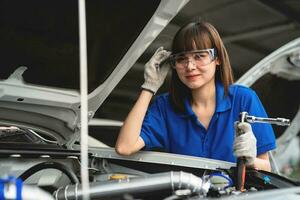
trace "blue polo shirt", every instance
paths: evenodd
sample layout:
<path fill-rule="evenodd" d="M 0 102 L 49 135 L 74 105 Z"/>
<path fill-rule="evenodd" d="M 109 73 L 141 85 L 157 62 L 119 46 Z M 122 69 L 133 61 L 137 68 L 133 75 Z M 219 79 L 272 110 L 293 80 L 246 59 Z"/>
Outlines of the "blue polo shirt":
<path fill-rule="evenodd" d="M 239 120 L 239 113 L 245 111 L 252 115 L 260 117 L 268 117 L 261 102 L 255 92 L 251 89 L 247 87 L 239 85 L 231 85 L 229 88 L 229 94 L 224 97 L 224 87 L 220 82 L 216 82 L 216 108 L 207 130 L 204 127 L 198 119 L 191 107 L 189 98 L 185 100 L 186 113 L 179 113 L 175 111 L 171 103 L 170 96 L 168 93 L 158 96 L 149 108 L 144 119 L 140 135 L 145 144 L 145 149 L 148 150 L 155 148 L 162 148 L 167 152 L 215 159 L 233 162 L 237 162 L 233 152 L 234 132 L 234 122 Z M 253 132 L 257 140 L 257 155 L 259 155 L 276 148 L 275 136 L 271 125 L 258 123 L 251 124 Z"/>

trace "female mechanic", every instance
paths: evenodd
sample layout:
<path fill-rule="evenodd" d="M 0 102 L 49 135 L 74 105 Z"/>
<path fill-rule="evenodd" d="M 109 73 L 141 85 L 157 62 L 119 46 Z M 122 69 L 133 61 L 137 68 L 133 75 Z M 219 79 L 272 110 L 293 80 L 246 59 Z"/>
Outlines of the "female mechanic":
<path fill-rule="evenodd" d="M 209 22 L 192 22 L 181 27 L 174 37 L 172 44 L 172 53 L 167 51 L 160 47 L 146 64 L 144 74 L 145 81 L 142 86 L 142 90 L 134 106 L 128 115 L 120 131 L 116 145 L 116 152 L 122 155 L 130 155 L 143 148 L 147 150 L 155 148 L 162 148 L 167 152 L 215 159 L 227 161 L 236 162 L 237 157 L 246 157 L 246 167 L 269 171 L 271 170 L 268 152 L 276 147 L 274 132 L 270 124 L 261 124 L 237 123 L 240 113 L 244 111 L 254 116 L 267 117 L 263 106 L 255 92 L 247 87 L 233 84 L 232 70 L 226 49 L 217 31 Z M 150 101 L 164 81 L 170 67 L 172 68 L 172 73 L 169 92 L 156 97 L 154 101 L 150 106 Z M 237 135 L 237 130 L 242 130 L 245 134 Z"/>

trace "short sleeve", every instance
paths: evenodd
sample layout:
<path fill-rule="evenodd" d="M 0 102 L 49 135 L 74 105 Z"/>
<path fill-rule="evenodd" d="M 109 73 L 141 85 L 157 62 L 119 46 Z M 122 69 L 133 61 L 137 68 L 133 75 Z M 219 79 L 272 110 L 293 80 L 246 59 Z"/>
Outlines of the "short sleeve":
<path fill-rule="evenodd" d="M 163 106 L 159 104 L 163 103 L 158 101 L 160 100 L 156 100 L 149 108 L 147 111 L 146 115 L 143 122 L 141 131 L 140 136 L 143 140 L 145 144 L 145 150 L 148 150 L 156 148 L 165 149 L 166 145 L 167 141 L 168 143 L 166 127 L 163 112 Z"/>
<path fill-rule="evenodd" d="M 271 125 L 270 124 L 262 123 L 253 123 L 251 124 L 254 135 L 255 134 L 257 141 L 257 155 L 259 155 L 267 152 L 276 148 L 276 141 L 273 129 Z M 268 116 L 259 98 L 255 92 L 253 90 L 249 89 L 247 93 L 246 98 L 243 99 L 242 107 L 244 107 L 242 109 L 247 111 L 249 115 L 251 115 L 259 117 L 268 117 Z"/>

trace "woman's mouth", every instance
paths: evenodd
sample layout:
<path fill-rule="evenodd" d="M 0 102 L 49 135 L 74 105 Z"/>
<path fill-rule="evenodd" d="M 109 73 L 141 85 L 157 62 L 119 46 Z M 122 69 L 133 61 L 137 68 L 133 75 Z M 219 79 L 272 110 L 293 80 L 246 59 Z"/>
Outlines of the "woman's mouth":
<path fill-rule="evenodd" d="M 186 79 L 192 81 L 197 79 L 200 75 L 198 74 L 196 75 L 190 75 L 186 76 Z"/>

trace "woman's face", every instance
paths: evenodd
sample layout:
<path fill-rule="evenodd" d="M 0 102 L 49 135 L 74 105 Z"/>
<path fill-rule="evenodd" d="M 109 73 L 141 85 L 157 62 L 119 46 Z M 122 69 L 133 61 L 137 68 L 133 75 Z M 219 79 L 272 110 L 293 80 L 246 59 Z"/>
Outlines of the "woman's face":
<path fill-rule="evenodd" d="M 176 66 L 175 68 L 177 72 L 179 79 L 189 88 L 193 90 L 193 89 L 197 89 L 214 80 L 216 68 L 220 63 L 219 63 L 218 59 L 215 59 L 210 55 L 204 51 L 205 52 L 195 53 L 196 52 L 183 54 L 181 58 L 176 58 Z"/>

